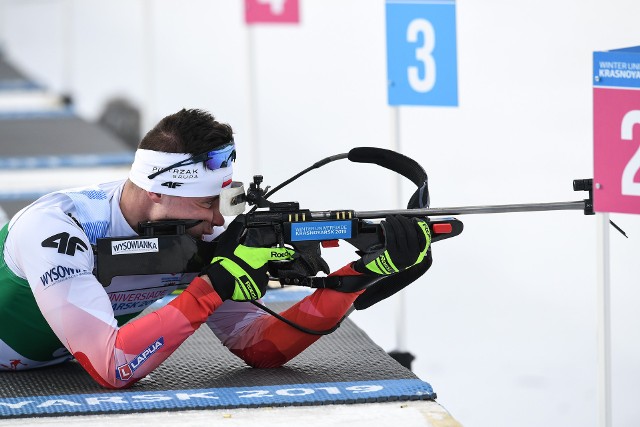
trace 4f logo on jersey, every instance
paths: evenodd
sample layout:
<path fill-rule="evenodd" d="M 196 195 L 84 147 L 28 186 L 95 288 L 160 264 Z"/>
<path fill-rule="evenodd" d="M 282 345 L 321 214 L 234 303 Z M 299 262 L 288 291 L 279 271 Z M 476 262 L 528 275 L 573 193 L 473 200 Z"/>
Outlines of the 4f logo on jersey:
<path fill-rule="evenodd" d="M 173 189 L 174 189 L 182 185 L 182 183 L 176 182 L 172 182 L 168 181 L 170 182 L 165 182 L 160 185 Z"/>
<path fill-rule="evenodd" d="M 41 242 L 41 247 L 57 248 L 59 253 L 74 256 L 77 250 L 81 252 L 88 250 L 88 246 L 78 237 L 72 236 L 69 233 L 64 232 L 53 235 Z"/>

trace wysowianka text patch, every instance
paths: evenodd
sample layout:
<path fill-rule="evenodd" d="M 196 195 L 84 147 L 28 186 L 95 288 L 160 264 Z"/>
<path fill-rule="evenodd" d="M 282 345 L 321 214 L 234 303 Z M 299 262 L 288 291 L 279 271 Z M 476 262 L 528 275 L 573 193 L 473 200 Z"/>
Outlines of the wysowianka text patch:
<path fill-rule="evenodd" d="M 139 239 L 115 241 L 111 241 L 111 249 L 112 255 L 132 254 L 143 253 L 158 252 L 158 238 L 149 238 L 147 239 Z"/>

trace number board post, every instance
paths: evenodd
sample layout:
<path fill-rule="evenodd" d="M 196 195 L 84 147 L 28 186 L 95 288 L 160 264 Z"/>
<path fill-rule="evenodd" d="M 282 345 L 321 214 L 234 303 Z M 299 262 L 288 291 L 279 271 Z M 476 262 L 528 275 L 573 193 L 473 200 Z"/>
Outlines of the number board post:
<path fill-rule="evenodd" d="M 388 88 L 388 102 L 390 106 L 405 105 L 458 106 L 455 0 L 386 0 L 386 25 Z"/>
<path fill-rule="evenodd" d="M 640 214 L 640 127 L 634 139 L 634 129 L 636 124 L 640 124 L 640 46 L 601 52 L 594 52 L 593 63 L 594 87 L 593 92 L 594 114 L 594 186 L 593 190 L 594 210 L 598 213 L 597 270 L 598 375 L 598 427 L 608 427 L 612 425 L 611 381 L 610 263 L 609 244 L 609 212 L 631 213 Z"/>
<path fill-rule="evenodd" d="M 594 104 L 594 211 L 599 212 L 612 212 L 640 214 L 640 125 L 640 105 L 640 46 L 595 53 L 593 66 L 594 78 L 593 100 Z"/>
<path fill-rule="evenodd" d="M 298 24 L 300 20 L 300 13 L 299 0 L 244 0 L 244 15 L 247 28 L 247 34 L 246 55 L 248 64 L 247 77 L 248 107 L 248 116 L 249 128 L 247 141 L 254 147 L 250 152 L 250 170 L 259 170 L 260 149 L 258 125 L 258 101 L 256 96 L 258 79 L 257 62 L 255 55 L 255 38 L 254 29 L 257 24 Z"/>

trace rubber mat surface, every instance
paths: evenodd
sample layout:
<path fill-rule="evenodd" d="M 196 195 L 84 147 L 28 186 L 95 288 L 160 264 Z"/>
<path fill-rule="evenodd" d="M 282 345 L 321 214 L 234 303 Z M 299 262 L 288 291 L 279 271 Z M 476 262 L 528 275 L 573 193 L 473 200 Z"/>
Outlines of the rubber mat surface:
<path fill-rule="evenodd" d="M 347 319 L 336 332 L 321 339 L 283 367 L 272 369 L 251 369 L 221 344 L 205 324 L 155 371 L 126 391 L 103 389 L 75 362 L 32 371 L 0 372 L 0 417 L 16 417 L 69 414 L 105 413 L 200 408 L 222 408 L 301 405 L 423 399 L 435 399 L 435 394 L 429 384 L 421 380 L 389 356 L 352 322 Z M 288 304 L 268 304 L 276 310 L 284 309 Z"/>

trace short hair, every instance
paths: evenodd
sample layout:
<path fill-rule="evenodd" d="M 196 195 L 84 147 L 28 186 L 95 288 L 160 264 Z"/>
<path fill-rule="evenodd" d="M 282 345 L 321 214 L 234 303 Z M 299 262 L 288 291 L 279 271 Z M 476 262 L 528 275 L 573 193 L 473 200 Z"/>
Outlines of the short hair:
<path fill-rule="evenodd" d="M 198 109 L 183 109 L 178 112 L 165 117 L 143 137 L 137 148 L 170 153 L 184 153 L 196 155 L 226 144 L 233 140 L 233 130 L 228 124 L 219 122 L 208 112 Z"/>

